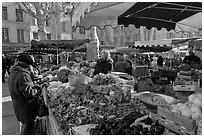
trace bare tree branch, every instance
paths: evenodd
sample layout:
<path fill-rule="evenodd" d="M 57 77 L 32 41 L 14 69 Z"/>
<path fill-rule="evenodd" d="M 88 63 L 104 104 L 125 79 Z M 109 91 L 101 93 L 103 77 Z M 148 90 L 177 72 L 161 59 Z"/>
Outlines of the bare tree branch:
<path fill-rule="evenodd" d="M 22 11 L 23 9 L 23 13 L 24 11 L 25 13 L 30 15 L 36 18 L 38 18 L 38 17 L 35 12 L 33 12 L 29 7 L 28 9 L 28 5 L 23 2 L 18 2 L 19 7 Z M 26 9 L 26 10 L 20 5 L 22 4 Z"/>

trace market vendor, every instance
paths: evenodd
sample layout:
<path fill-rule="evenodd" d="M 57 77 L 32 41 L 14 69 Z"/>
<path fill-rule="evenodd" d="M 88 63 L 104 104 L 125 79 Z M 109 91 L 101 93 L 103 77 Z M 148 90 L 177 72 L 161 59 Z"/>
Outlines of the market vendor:
<path fill-rule="evenodd" d="M 192 65 L 195 64 L 201 64 L 201 61 L 199 57 L 195 55 L 192 49 L 189 51 L 189 55 L 184 58 L 183 61 L 184 64 Z"/>
<path fill-rule="evenodd" d="M 107 50 L 103 50 L 100 52 L 100 56 L 99 61 L 98 59 L 95 67 L 94 70 L 95 68 L 95 70 L 93 74 L 96 75 L 100 73 L 102 73 L 107 74 L 107 73 L 112 71 L 113 69 L 113 61 L 110 55 L 110 52 Z"/>

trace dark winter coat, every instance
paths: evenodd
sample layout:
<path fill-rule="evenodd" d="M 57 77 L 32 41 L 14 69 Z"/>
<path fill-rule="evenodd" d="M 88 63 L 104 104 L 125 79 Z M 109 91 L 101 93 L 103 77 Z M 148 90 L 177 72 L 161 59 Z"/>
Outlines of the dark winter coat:
<path fill-rule="evenodd" d="M 33 89 L 34 85 L 31 78 L 30 73 L 27 68 L 28 68 L 28 65 L 24 63 L 20 62 L 19 62 L 11 68 L 11 72 L 8 81 L 8 85 L 10 94 L 12 99 L 14 111 L 16 115 L 17 120 L 23 123 L 28 123 L 32 122 L 36 119 L 37 107 L 35 96 L 36 96 L 36 90 Z"/>
<path fill-rule="evenodd" d="M 115 66 L 115 71 L 118 72 L 122 72 L 126 73 L 126 69 L 125 66 L 126 62 L 124 61 L 118 61 Z"/>
<path fill-rule="evenodd" d="M 98 60 L 96 66 L 95 65 L 95 70 L 93 74 L 96 75 L 100 73 L 102 73 L 106 74 L 110 71 L 112 71 L 113 67 L 113 61 L 111 60 Z"/>

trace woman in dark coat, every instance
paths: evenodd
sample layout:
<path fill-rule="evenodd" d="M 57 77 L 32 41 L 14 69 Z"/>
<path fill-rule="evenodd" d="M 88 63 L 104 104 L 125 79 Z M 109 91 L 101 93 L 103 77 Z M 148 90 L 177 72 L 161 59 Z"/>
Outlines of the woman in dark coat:
<path fill-rule="evenodd" d="M 37 113 L 37 108 L 36 99 L 35 99 L 40 93 L 40 91 L 34 88 L 34 85 L 31 77 L 30 66 L 31 65 L 33 65 L 34 61 L 34 60 L 31 56 L 27 55 L 20 55 L 19 59 L 18 57 L 18 62 L 11 68 L 11 72 L 8 79 L 8 84 L 9 90 L 12 100 L 14 110 L 17 120 L 22 123 L 22 129 L 20 133 L 24 135 L 24 134 L 28 135 L 33 133 L 34 120 L 36 119 Z"/>
<path fill-rule="evenodd" d="M 110 56 L 110 52 L 107 50 L 102 50 L 100 54 L 101 57 L 100 58 L 97 62 L 96 67 L 95 65 L 95 70 L 93 74 L 96 75 L 100 73 L 102 73 L 107 74 L 107 73 L 112 71 L 113 69 L 113 61 Z"/>

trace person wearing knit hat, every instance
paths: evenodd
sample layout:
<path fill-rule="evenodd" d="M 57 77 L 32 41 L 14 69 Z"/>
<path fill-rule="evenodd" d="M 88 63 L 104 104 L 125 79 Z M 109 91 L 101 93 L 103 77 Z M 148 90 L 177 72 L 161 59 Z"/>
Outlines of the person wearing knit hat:
<path fill-rule="evenodd" d="M 33 56 L 24 54 L 22 54 L 18 56 L 18 61 L 25 63 L 29 65 L 34 65 L 35 61 Z"/>
<path fill-rule="evenodd" d="M 13 66 L 12 66 L 10 74 L 8 78 L 8 86 L 9 90 L 12 100 L 14 110 L 17 120 L 22 124 L 20 134 L 23 135 L 29 135 L 34 134 L 33 132 L 34 122 L 37 116 L 37 103 L 36 98 L 38 98 L 41 93 L 41 92 L 34 84 L 31 75 L 32 73 L 30 68 L 34 63 L 34 59 L 32 56 L 28 55 L 20 55 L 15 65 Z"/>

